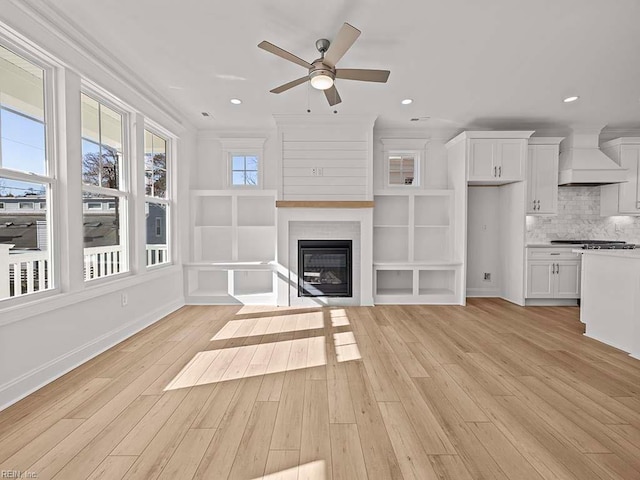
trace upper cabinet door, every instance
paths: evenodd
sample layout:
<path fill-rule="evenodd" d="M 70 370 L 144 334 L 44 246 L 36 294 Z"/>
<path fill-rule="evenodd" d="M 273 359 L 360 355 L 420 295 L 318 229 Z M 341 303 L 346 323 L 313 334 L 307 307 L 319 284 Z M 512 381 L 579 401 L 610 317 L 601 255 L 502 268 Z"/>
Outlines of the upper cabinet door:
<path fill-rule="evenodd" d="M 468 164 L 468 181 L 489 181 L 493 182 L 497 180 L 498 167 L 496 163 L 496 154 L 495 149 L 496 145 L 496 141 L 492 139 L 470 139 L 470 156 Z"/>
<path fill-rule="evenodd" d="M 558 167 L 559 147 L 556 145 L 539 145 L 534 147 L 535 151 L 535 156 L 533 168 L 533 173 L 536 187 L 535 196 L 537 203 L 535 214 L 553 214 L 557 213 L 558 182 Z"/>
<path fill-rule="evenodd" d="M 640 145 L 620 145 L 620 165 L 624 168 L 628 169 L 627 174 L 628 182 L 619 184 L 619 209 L 620 213 L 628 213 L 635 214 L 640 213 L 640 199 L 639 190 L 640 184 L 639 180 L 640 170 Z"/>
<path fill-rule="evenodd" d="M 518 139 L 496 139 L 496 163 L 498 167 L 497 177 L 502 183 L 511 182 L 524 180 L 524 173 L 526 146 L 526 140 Z"/>

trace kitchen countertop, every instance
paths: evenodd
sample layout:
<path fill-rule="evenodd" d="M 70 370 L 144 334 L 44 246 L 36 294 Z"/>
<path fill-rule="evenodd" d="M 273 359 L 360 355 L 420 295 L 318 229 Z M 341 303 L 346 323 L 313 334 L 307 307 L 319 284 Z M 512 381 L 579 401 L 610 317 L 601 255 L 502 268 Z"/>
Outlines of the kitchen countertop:
<path fill-rule="evenodd" d="M 587 250 L 579 249 L 575 249 L 571 252 L 583 254 L 602 256 L 620 257 L 630 259 L 640 259 L 640 249 L 597 249 Z"/>
<path fill-rule="evenodd" d="M 577 245 L 583 245 L 581 244 L 553 244 L 547 243 L 545 244 L 528 244 L 527 243 L 526 248 L 571 248 L 575 249 Z"/>

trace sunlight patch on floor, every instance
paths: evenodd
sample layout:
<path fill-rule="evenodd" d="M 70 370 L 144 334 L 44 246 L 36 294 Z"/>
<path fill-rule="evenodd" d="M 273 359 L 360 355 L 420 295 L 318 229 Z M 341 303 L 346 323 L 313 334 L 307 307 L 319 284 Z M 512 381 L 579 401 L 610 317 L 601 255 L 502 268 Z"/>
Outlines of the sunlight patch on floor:
<path fill-rule="evenodd" d="M 355 335 L 350 331 L 332 334 L 335 347 L 337 360 L 339 362 L 358 360 L 362 358 L 358 348 Z"/>
<path fill-rule="evenodd" d="M 326 463 L 324 460 L 319 460 L 300 465 L 276 472 L 270 473 L 252 480 L 297 480 L 301 479 L 310 480 L 327 480 Z"/>
<path fill-rule="evenodd" d="M 306 338 L 252 345 L 211 350 L 198 352 L 173 380 L 166 386 L 165 391 L 202 385 L 261 375 L 321 366 L 327 364 L 325 340 L 324 335 Z"/>
<path fill-rule="evenodd" d="M 271 317 L 260 317 L 237 320 L 231 320 L 224 325 L 211 339 L 211 341 L 220 340 L 226 340 L 234 338 L 249 337 L 260 335 L 274 334 L 324 328 L 323 312 L 319 311 L 317 312 L 302 313 L 287 315 L 282 315 Z"/>
<path fill-rule="evenodd" d="M 333 309 L 329 311 L 331 320 L 332 327 L 337 327 L 350 325 L 345 309 Z"/>

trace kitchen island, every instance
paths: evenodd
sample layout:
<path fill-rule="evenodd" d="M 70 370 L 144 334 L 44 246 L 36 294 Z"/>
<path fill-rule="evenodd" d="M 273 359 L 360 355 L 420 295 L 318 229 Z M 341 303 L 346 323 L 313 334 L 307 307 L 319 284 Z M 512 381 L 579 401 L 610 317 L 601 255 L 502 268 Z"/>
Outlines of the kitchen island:
<path fill-rule="evenodd" d="M 581 283 L 581 320 L 586 326 L 585 335 L 620 349 L 629 353 L 632 357 L 640 359 L 640 249 L 635 250 L 573 250 L 583 255 Z"/>

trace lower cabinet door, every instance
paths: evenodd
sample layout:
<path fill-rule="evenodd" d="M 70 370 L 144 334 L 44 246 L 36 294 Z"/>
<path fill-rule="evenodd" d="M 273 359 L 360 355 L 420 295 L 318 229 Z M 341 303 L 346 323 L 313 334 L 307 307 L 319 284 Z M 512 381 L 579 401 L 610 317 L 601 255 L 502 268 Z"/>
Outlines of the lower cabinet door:
<path fill-rule="evenodd" d="M 552 273 L 553 269 L 553 263 L 549 262 L 529 262 L 527 270 L 527 298 L 552 298 L 554 294 L 553 282 L 555 275 Z"/>
<path fill-rule="evenodd" d="M 554 298 L 580 298 L 580 261 L 560 261 L 556 263 L 555 286 Z"/>

